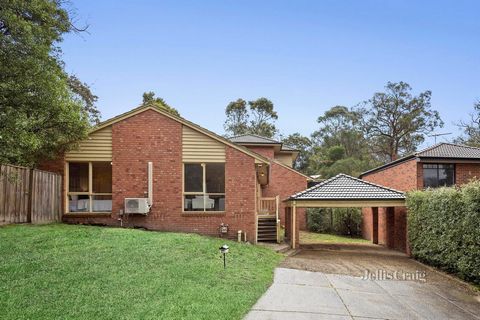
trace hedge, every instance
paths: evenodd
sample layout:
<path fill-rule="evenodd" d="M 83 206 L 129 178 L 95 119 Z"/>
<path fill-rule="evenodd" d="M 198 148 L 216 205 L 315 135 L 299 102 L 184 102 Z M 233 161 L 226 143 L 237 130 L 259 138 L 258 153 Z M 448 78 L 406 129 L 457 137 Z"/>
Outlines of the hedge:
<path fill-rule="evenodd" d="M 454 274 L 466 280 L 480 285 L 480 181 L 473 181 L 459 188 L 452 187 L 408 192 L 406 201 L 408 212 L 408 237 L 412 255 L 416 259 Z"/>
<path fill-rule="evenodd" d="M 312 208 L 307 210 L 307 226 L 310 231 L 324 233 L 332 233 L 340 235 L 353 236 L 361 236 L 361 228 L 362 216 L 361 209 L 355 208 Z"/>

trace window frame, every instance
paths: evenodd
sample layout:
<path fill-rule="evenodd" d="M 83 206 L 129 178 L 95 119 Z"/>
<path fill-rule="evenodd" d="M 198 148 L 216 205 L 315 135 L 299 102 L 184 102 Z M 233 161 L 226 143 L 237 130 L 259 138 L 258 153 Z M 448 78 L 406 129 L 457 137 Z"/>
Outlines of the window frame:
<path fill-rule="evenodd" d="M 226 175 L 225 162 L 183 162 L 182 165 L 182 213 L 191 214 L 217 214 L 226 212 L 226 202 L 225 205 L 224 210 L 219 211 L 209 210 L 206 209 L 206 204 L 207 196 L 211 195 L 212 196 L 222 196 L 226 199 L 226 191 L 223 193 L 208 193 L 206 189 L 206 168 L 208 164 L 224 164 L 224 181 L 225 179 L 224 186 L 226 190 Z M 200 164 L 202 167 L 202 192 L 185 192 L 185 166 L 189 164 Z M 195 195 L 193 196 L 199 195 L 203 196 L 204 202 L 203 210 L 185 210 L 185 196 L 189 195 Z"/>
<path fill-rule="evenodd" d="M 422 179 L 423 189 L 429 188 L 433 188 L 448 187 L 456 185 L 456 164 L 454 163 L 435 163 L 425 162 L 423 163 L 422 164 Z M 440 174 L 439 176 L 440 165 L 445 165 L 452 166 L 453 176 L 453 183 L 450 185 L 442 185 L 438 184 Z M 436 172 L 437 186 L 426 186 L 425 181 L 425 170 L 435 170 Z M 435 168 L 425 168 L 425 165 L 434 165 L 437 167 Z"/>
<path fill-rule="evenodd" d="M 84 214 L 92 215 L 99 214 L 111 214 L 113 210 L 109 211 L 92 211 L 93 207 L 93 196 L 112 196 L 112 204 L 113 202 L 113 188 L 111 193 L 99 193 L 93 192 L 93 163 L 110 163 L 111 166 L 111 161 L 66 161 L 65 164 L 65 214 L 73 215 Z M 88 163 L 88 192 L 69 192 L 70 174 L 70 163 Z M 88 211 L 75 211 L 71 212 L 69 204 L 69 195 L 79 195 L 88 196 L 89 202 Z"/>

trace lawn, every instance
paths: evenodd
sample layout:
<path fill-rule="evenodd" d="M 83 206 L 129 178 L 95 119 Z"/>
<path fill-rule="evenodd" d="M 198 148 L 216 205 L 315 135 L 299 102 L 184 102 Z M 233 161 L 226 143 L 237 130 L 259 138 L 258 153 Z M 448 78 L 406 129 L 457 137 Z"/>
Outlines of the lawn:
<path fill-rule="evenodd" d="M 361 238 L 344 236 L 329 234 L 310 232 L 304 231 L 300 231 L 300 240 L 302 244 L 328 243 L 370 243 L 370 241 Z"/>
<path fill-rule="evenodd" d="M 25 225 L 0 227 L 0 310 L 2 319 L 218 319 L 241 319 L 272 282 L 273 270 L 283 257 L 265 248 L 190 234 L 151 232 L 139 230 L 57 224 L 40 226 Z M 223 261 L 218 249 L 224 242 L 230 246 L 230 252 L 227 256 L 227 269 L 223 270 Z"/>

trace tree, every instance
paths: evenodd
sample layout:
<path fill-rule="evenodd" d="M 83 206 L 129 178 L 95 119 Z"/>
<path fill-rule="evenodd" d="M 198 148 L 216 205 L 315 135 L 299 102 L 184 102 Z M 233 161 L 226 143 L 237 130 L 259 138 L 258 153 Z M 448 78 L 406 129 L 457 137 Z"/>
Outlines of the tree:
<path fill-rule="evenodd" d="M 147 92 L 143 92 L 143 98 L 142 105 L 144 105 L 153 104 L 159 107 L 176 116 L 180 116 L 178 110 L 166 103 L 166 102 L 163 98 L 159 97 L 155 97 L 155 93 L 151 91 Z"/>
<path fill-rule="evenodd" d="M 364 102 L 363 107 L 359 109 L 364 115 L 363 127 L 367 138 L 372 144 L 374 153 L 379 155 L 381 161 L 391 161 L 396 159 L 401 155 L 415 151 L 418 145 L 424 141 L 425 136 L 437 128 L 444 126 L 438 112 L 432 109 L 430 101 L 431 99 L 431 91 L 426 91 L 414 96 L 411 93 L 411 86 L 404 82 L 394 83 L 388 82 L 385 88 L 385 92 L 381 92 L 375 93 L 371 99 Z"/>
<path fill-rule="evenodd" d="M 306 172 L 308 167 L 308 163 L 311 151 L 312 145 L 311 140 L 307 137 L 303 136 L 299 133 L 295 133 L 288 136 L 282 140 L 283 145 L 294 149 L 300 151 L 297 158 L 293 165 L 294 168 L 302 172 Z"/>
<path fill-rule="evenodd" d="M 98 100 L 98 96 L 94 95 L 88 85 L 80 80 L 77 76 L 71 74 L 68 78 L 68 86 L 73 96 L 73 99 L 82 106 L 83 112 L 88 115 L 89 121 L 92 125 L 96 125 L 100 123 L 101 115 L 95 104 Z"/>
<path fill-rule="evenodd" d="M 242 99 L 238 99 L 235 101 L 233 101 L 228 104 L 225 111 L 227 118 L 224 124 L 224 128 L 226 132 L 230 133 L 232 136 L 236 136 L 240 135 L 245 134 L 249 131 L 249 126 L 248 119 L 249 121 L 249 116 L 247 108 L 247 102 Z"/>
<path fill-rule="evenodd" d="M 361 114 L 356 110 L 350 109 L 344 106 L 334 106 L 328 110 L 321 116 L 317 120 L 320 126 L 319 129 L 312 134 L 312 139 L 316 145 L 322 146 L 324 148 L 328 148 L 336 146 L 344 146 L 346 156 L 350 157 L 351 156 L 360 157 L 368 153 L 368 149 L 366 147 L 366 142 L 360 125 L 361 121 Z"/>
<path fill-rule="evenodd" d="M 226 108 L 225 112 L 227 117 L 223 127 L 228 135 L 236 136 L 243 134 L 254 134 L 269 138 L 273 137 L 278 131 L 274 123 L 278 118 L 277 112 L 274 109 L 274 105 L 269 99 L 263 98 L 259 98 L 259 99 L 247 102 L 242 99 L 238 99 L 229 103 Z"/>
<path fill-rule="evenodd" d="M 326 179 L 334 176 L 340 173 L 349 174 L 347 175 L 357 176 L 362 172 L 367 170 L 372 167 L 371 160 L 367 158 L 360 158 L 352 156 L 347 156 L 344 146 L 338 145 L 327 148 L 315 147 L 309 160 L 309 169 L 311 174 L 320 174 L 322 178 Z"/>
<path fill-rule="evenodd" d="M 362 115 L 358 110 L 341 106 L 334 106 L 317 118 L 319 128 L 311 134 L 312 146 L 308 161 L 308 168 L 306 171 L 310 174 L 319 174 L 324 178 L 328 178 L 334 176 L 339 173 L 349 174 L 354 176 L 372 167 L 375 163 L 369 151 L 368 143 L 364 136 L 361 125 L 362 121 Z"/>
<path fill-rule="evenodd" d="M 263 98 L 259 98 L 259 99 L 248 102 L 251 112 L 253 118 L 250 122 L 250 133 L 255 134 L 262 136 L 271 138 L 278 132 L 274 123 L 278 118 L 277 112 L 274 111 L 274 107 L 273 103 L 269 99 Z"/>
<path fill-rule="evenodd" d="M 456 125 L 463 131 L 463 136 L 458 137 L 455 141 L 458 143 L 462 143 L 468 145 L 476 147 L 480 147 L 480 99 L 474 103 L 474 112 L 470 114 L 470 119 L 468 122 L 462 121 Z"/>
<path fill-rule="evenodd" d="M 94 104 L 97 98 L 90 93 L 88 87 L 74 76 L 70 77 L 64 70 L 64 64 L 61 59 L 61 51 L 58 45 L 62 40 L 63 34 L 74 31 L 79 31 L 72 23 L 69 14 L 60 0 L 44 0 L 30 1 L 13 0 L 2 1 L 0 13 L 0 162 L 31 166 L 42 160 L 55 157 L 58 153 L 72 148 L 78 140 L 85 138 L 90 126 L 89 119 L 95 122 L 99 115 Z"/>

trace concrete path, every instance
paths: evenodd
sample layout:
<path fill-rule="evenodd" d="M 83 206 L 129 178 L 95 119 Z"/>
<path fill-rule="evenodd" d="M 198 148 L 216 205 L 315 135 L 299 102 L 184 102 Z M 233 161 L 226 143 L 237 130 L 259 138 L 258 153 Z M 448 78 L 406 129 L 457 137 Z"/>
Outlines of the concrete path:
<path fill-rule="evenodd" d="M 302 320 L 319 319 L 330 319 L 334 320 L 347 319 L 436 319 L 480 319 L 480 303 L 472 299 L 459 298 L 452 292 L 442 290 L 432 284 L 412 281 L 386 280 L 365 280 L 360 277 L 299 270 L 283 268 L 277 268 L 275 272 L 274 283 L 257 303 L 246 317 L 247 320 L 268 319 L 298 319 Z"/>

